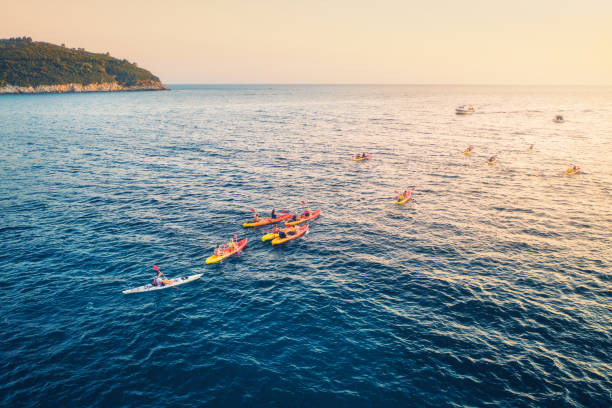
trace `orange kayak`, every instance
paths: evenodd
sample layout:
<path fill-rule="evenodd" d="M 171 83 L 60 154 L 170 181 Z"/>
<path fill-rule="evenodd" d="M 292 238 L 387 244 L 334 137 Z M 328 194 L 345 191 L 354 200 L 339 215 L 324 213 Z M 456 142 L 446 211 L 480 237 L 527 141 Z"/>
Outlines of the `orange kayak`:
<path fill-rule="evenodd" d="M 245 222 L 242 227 L 253 227 L 265 225 L 285 220 L 292 217 L 292 214 L 288 213 L 289 214 L 284 214 L 279 217 L 275 218 L 263 218 L 259 220 L 261 221 L 255 222 Z"/>
<path fill-rule="evenodd" d="M 321 210 L 314 210 L 316 211 L 309 213 L 311 214 L 307 217 L 300 217 L 295 221 L 286 221 L 284 225 L 289 226 L 298 225 L 309 220 L 315 219 L 319 217 L 321 213 Z"/>
<path fill-rule="evenodd" d="M 309 229 L 309 225 L 307 224 L 305 225 L 297 228 L 297 233 L 293 235 L 291 235 L 287 234 L 285 238 L 282 238 L 278 237 L 273 240 L 272 241 L 272 245 L 275 245 L 283 243 L 300 237 L 305 234 L 308 230 Z"/>

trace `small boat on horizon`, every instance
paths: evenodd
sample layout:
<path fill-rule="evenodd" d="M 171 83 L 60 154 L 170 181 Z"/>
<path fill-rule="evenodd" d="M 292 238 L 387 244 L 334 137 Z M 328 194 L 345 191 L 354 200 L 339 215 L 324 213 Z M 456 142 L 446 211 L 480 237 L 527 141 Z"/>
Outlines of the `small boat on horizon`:
<path fill-rule="evenodd" d="M 462 105 L 456 108 L 456 114 L 461 115 L 471 114 L 475 112 L 475 110 L 473 106 L 471 105 Z"/>

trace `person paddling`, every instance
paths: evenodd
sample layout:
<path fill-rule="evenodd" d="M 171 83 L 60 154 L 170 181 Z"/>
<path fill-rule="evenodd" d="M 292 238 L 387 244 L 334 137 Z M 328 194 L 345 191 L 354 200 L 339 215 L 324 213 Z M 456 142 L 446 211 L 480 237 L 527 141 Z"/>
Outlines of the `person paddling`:
<path fill-rule="evenodd" d="M 306 208 L 303 214 L 302 213 L 302 218 L 306 218 L 310 216 L 310 212 L 309 208 Z"/>
<path fill-rule="evenodd" d="M 273 209 L 271 213 L 271 217 L 269 218 L 276 219 L 277 217 L 277 216 L 275 212 L 275 209 Z"/>
<path fill-rule="evenodd" d="M 254 213 L 253 221 L 255 222 L 259 222 L 260 220 L 258 213 Z"/>
<path fill-rule="evenodd" d="M 156 267 L 155 268 L 156 272 L 157 270 L 157 275 L 154 277 L 153 282 L 153 286 L 164 286 L 170 284 L 172 284 L 172 281 L 161 277 L 165 275 Z"/>

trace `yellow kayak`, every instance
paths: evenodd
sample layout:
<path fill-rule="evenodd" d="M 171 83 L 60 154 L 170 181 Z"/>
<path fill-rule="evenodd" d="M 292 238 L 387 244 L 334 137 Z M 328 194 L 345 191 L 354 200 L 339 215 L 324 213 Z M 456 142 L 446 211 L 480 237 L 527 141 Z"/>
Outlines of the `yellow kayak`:
<path fill-rule="evenodd" d="M 472 150 L 466 149 L 464 152 L 464 154 L 471 154 L 472 152 Z"/>
<path fill-rule="evenodd" d="M 490 166 L 491 165 L 495 164 L 497 159 L 497 155 L 496 156 L 492 156 L 487 162 Z"/>
<path fill-rule="evenodd" d="M 360 161 L 368 159 L 371 157 L 371 154 L 367 154 L 365 157 L 355 158 L 354 156 L 352 160 L 355 161 Z"/>
<path fill-rule="evenodd" d="M 262 236 L 262 242 L 265 242 L 277 238 L 279 234 L 277 233 L 269 232 L 271 233 L 266 233 L 266 234 Z M 291 230 L 291 227 L 288 227 L 280 230 L 286 233 Z"/>
<path fill-rule="evenodd" d="M 402 205 L 411 200 L 413 198 L 409 197 L 406 197 L 408 198 L 400 199 L 396 200 L 396 204 L 401 205 Z"/>
<path fill-rule="evenodd" d="M 236 248 L 235 249 L 231 251 L 226 249 L 222 256 L 215 255 L 212 255 L 206 259 L 206 264 L 216 263 L 238 252 L 244 248 L 247 243 L 248 239 L 244 238 L 243 240 L 237 242 L 236 244 Z"/>
<path fill-rule="evenodd" d="M 580 168 L 576 168 L 575 170 L 572 168 L 570 168 L 566 170 L 566 174 L 569 175 L 574 175 L 580 172 Z"/>

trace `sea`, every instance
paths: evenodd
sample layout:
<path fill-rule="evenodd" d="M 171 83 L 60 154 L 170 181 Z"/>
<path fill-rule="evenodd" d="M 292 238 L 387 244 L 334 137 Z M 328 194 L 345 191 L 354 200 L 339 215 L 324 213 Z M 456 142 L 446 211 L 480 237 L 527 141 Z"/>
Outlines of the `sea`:
<path fill-rule="evenodd" d="M 171 85 L 171 91 L 154 92 L 6 95 L 0 96 L 0 407 L 611 407 L 612 399 L 612 87 L 555 86 L 349 85 Z M 261 240 L 266 227 L 242 228 L 256 210 L 263 218 L 273 210 L 300 213 L 306 208 L 323 210 L 306 235 L 279 246 Z M 155 264 L 168 278 L 204 274 L 200 279 L 171 289 L 124 295 L 121 291 L 151 283 Z M 249 239 L 244 251 L 219 263 L 205 265 L 214 248 L 235 236 Z M 412 202 L 396 205 L 396 192 L 414 188 Z M 474 104 L 474 115 L 455 115 L 456 106 Z M 370 160 L 352 161 L 355 153 L 371 153 Z M 573 164 L 582 169 L 577 175 L 564 173 Z M 553 123 L 554 115 L 563 115 L 565 123 Z"/>

